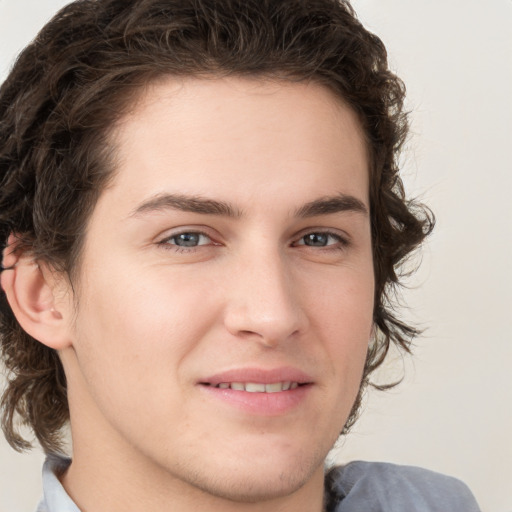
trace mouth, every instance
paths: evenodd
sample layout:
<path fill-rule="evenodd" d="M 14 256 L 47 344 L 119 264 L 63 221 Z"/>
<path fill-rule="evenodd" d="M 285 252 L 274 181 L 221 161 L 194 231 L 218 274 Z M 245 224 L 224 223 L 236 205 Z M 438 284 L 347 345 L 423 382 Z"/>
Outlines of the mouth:
<path fill-rule="evenodd" d="M 216 403 L 223 403 L 232 409 L 234 408 L 246 414 L 262 416 L 281 416 L 289 413 L 306 404 L 315 383 L 311 376 L 293 367 L 280 367 L 271 369 L 255 368 L 242 368 L 225 371 L 201 380 L 197 383 L 206 395 Z"/>
<path fill-rule="evenodd" d="M 308 383 L 301 383 L 294 381 L 284 381 L 280 382 L 268 383 L 246 382 L 221 382 L 217 384 L 203 383 L 204 385 L 220 389 L 229 389 L 237 391 L 242 391 L 252 393 L 277 393 L 285 391 L 295 390 L 300 386 L 304 386 Z"/>

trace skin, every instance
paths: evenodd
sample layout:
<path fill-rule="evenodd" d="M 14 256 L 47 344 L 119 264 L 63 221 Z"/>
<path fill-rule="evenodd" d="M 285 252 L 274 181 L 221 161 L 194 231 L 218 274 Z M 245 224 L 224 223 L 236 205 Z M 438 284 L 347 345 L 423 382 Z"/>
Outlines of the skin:
<path fill-rule="evenodd" d="M 74 451 L 73 463 L 61 481 L 82 510 L 96 512 L 105 510 L 322 511 L 324 460 L 347 419 L 358 391 L 372 327 L 374 283 L 369 215 L 367 151 L 356 114 L 321 85 L 230 78 L 212 79 L 163 80 L 151 86 L 112 133 L 119 161 L 112 183 L 101 195 L 90 219 L 74 293 L 65 280 L 53 282 L 53 307 L 63 327 L 59 351 L 67 375 Z M 294 406 L 269 414 L 239 407 L 212 394 L 201 384 L 214 374 L 247 367 L 263 370 L 288 367 L 308 375 L 308 388 Z M 229 205 L 232 215 L 182 211 L 171 201 L 154 200 L 167 195 L 214 200 Z M 340 211 L 312 212 L 304 216 L 305 205 L 342 194 L 364 207 L 345 206 Z M 182 233 L 190 233 L 199 245 L 180 247 Z"/>

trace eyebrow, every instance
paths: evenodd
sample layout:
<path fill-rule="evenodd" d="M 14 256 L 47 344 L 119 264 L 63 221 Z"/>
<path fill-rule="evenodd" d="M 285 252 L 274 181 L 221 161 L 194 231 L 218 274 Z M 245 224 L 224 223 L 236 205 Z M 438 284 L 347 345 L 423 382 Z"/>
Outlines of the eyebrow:
<path fill-rule="evenodd" d="M 139 205 L 129 216 L 136 217 L 146 213 L 156 212 L 171 209 L 194 213 L 212 215 L 231 217 L 240 217 L 241 213 L 226 202 L 194 196 L 181 195 L 177 194 L 158 194 Z"/>
<path fill-rule="evenodd" d="M 360 213 L 365 215 L 369 214 L 368 209 L 364 203 L 359 199 L 351 195 L 341 193 L 335 196 L 329 196 L 317 199 L 304 205 L 295 212 L 296 217 L 307 218 L 321 215 L 332 214 L 342 212 L 351 212 Z"/>
<path fill-rule="evenodd" d="M 130 215 L 130 217 L 137 217 L 147 213 L 157 212 L 172 209 L 187 212 L 209 215 L 223 216 L 233 218 L 238 218 L 242 216 L 242 211 L 235 208 L 227 202 L 205 198 L 198 196 L 190 196 L 178 194 L 158 194 L 145 201 L 136 208 Z M 364 203 L 359 199 L 353 196 L 340 193 L 335 196 L 331 196 L 323 197 L 307 203 L 295 211 L 295 216 L 301 218 L 307 218 L 322 215 L 339 213 L 340 212 L 354 212 L 368 215 L 368 210 Z"/>

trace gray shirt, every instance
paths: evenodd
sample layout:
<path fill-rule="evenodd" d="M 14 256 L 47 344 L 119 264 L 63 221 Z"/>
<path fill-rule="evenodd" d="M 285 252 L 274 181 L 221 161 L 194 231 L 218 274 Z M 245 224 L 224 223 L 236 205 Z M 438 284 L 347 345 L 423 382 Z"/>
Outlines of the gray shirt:
<path fill-rule="evenodd" d="M 478 505 L 466 485 L 456 479 L 416 467 L 358 461 L 332 469 L 326 476 L 326 512 L 480 512 Z M 71 463 L 70 459 L 53 455 L 47 458 L 43 468 L 43 486 L 44 496 L 36 512 L 80 512 L 80 510 L 67 494 L 57 476 L 63 473 Z"/>

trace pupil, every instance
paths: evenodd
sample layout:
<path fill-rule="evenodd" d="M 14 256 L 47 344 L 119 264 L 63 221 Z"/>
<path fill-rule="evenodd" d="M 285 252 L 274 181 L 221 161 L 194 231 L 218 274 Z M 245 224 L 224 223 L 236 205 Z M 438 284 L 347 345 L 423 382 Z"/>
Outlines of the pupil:
<path fill-rule="evenodd" d="M 175 239 L 176 245 L 181 246 L 188 247 L 192 247 L 197 245 L 199 241 L 199 235 L 195 233 L 183 233 L 175 237 Z"/>
<path fill-rule="evenodd" d="M 309 234 L 304 237 L 304 241 L 305 245 L 312 246 L 325 246 L 327 245 L 328 235 L 320 233 L 311 233 L 313 234 Z"/>

